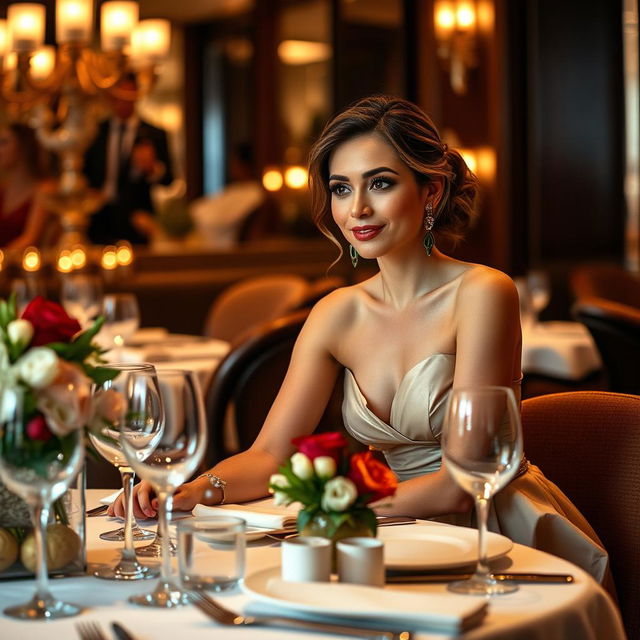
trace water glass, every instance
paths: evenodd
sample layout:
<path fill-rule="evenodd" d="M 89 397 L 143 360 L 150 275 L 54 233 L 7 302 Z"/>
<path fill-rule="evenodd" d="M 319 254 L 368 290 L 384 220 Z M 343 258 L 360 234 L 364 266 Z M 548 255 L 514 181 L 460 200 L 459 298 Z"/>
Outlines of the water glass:
<path fill-rule="evenodd" d="M 199 590 L 222 591 L 233 589 L 244 576 L 245 566 L 245 522 L 242 518 L 222 516 L 200 517 L 180 521 L 177 526 L 178 540 L 178 556 L 180 576 L 183 587 L 188 590 Z"/>
<path fill-rule="evenodd" d="M 99 278 L 81 273 L 63 274 L 60 292 L 60 302 L 69 315 L 76 318 L 82 327 L 86 329 L 100 312 L 102 307 L 102 285 Z"/>
<path fill-rule="evenodd" d="M 100 337 L 105 341 L 105 348 L 115 348 L 117 353 L 133 335 L 140 326 L 140 313 L 138 303 L 135 295 L 126 293 L 104 295 L 102 313 L 104 317 L 104 322 Z"/>

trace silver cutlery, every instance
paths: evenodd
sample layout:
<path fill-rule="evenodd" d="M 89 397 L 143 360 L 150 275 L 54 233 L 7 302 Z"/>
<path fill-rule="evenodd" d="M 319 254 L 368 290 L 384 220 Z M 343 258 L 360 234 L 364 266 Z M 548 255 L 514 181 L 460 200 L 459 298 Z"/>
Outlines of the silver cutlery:
<path fill-rule="evenodd" d="M 109 506 L 110 505 L 104 504 L 97 507 L 90 509 L 86 511 L 86 515 L 87 517 L 91 517 L 98 516 L 103 514 L 108 510 Z"/>
<path fill-rule="evenodd" d="M 404 516 L 377 516 L 377 523 L 379 527 L 386 526 L 393 526 L 413 524 L 417 521 L 415 518 Z M 264 532 L 266 535 L 274 537 L 279 536 L 291 536 L 298 533 L 296 524 L 278 529 L 265 529 Z"/>
<path fill-rule="evenodd" d="M 135 640 L 135 639 L 131 632 L 118 622 L 112 622 L 111 624 L 113 632 L 119 640 Z"/>
<path fill-rule="evenodd" d="M 214 600 L 201 592 L 193 591 L 188 593 L 192 602 L 209 617 L 224 625 L 233 626 L 271 626 L 303 629 L 307 631 L 313 631 L 343 635 L 374 640 L 412 640 L 412 632 L 406 631 L 397 632 L 382 630 L 367 629 L 340 623 L 318 622 L 279 615 L 254 617 L 250 616 L 243 616 L 224 607 Z"/>
<path fill-rule="evenodd" d="M 493 578 L 498 581 L 549 584 L 569 584 L 574 582 L 574 578 L 571 574 L 551 573 L 508 572 L 492 573 Z M 444 574 L 426 573 L 422 574 L 414 573 L 400 573 L 388 572 L 386 578 L 386 583 L 394 583 L 398 584 L 407 583 L 434 583 L 468 579 L 472 577 L 473 573 L 448 573 Z"/>
<path fill-rule="evenodd" d="M 97 622 L 88 622 L 76 622 L 75 627 L 81 639 L 82 640 L 108 640 L 106 636 Z"/>

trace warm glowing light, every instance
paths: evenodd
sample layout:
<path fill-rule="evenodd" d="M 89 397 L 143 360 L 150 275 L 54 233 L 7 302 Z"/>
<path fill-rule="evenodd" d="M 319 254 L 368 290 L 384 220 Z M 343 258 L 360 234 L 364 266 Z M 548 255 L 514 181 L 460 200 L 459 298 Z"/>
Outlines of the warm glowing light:
<path fill-rule="evenodd" d="M 23 269 L 28 272 L 34 272 L 39 270 L 41 266 L 41 256 L 39 250 L 35 247 L 29 247 L 25 249 L 23 254 L 22 265 Z"/>
<path fill-rule="evenodd" d="M 93 11 L 93 0 L 57 0 L 56 7 L 56 39 L 58 43 L 75 42 L 89 42 L 91 38 Z"/>
<path fill-rule="evenodd" d="M 287 186 L 292 189 L 299 189 L 307 186 L 308 176 L 307 170 L 301 166 L 292 166 L 285 170 L 284 181 Z"/>
<path fill-rule="evenodd" d="M 132 36 L 131 57 L 139 60 L 152 62 L 164 57 L 169 53 L 171 28 L 168 20 L 158 19 L 141 20 Z"/>
<path fill-rule="evenodd" d="M 45 45 L 37 50 L 31 58 L 30 61 L 30 73 L 33 78 L 37 80 L 44 80 L 52 73 L 55 65 L 55 48 L 50 45 Z"/>
<path fill-rule="evenodd" d="M 131 245 L 128 243 L 123 243 L 119 244 L 116 250 L 116 259 L 119 266 L 127 266 L 133 263 L 133 251 Z"/>
<path fill-rule="evenodd" d="M 262 179 L 262 183 L 264 187 L 267 191 L 275 192 L 281 189 L 283 185 L 283 178 L 282 174 L 279 170 L 275 169 L 269 169 L 264 172 Z"/>
<path fill-rule="evenodd" d="M 477 169 L 477 159 L 475 151 L 473 149 L 465 148 L 461 148 L 457 150 L 463 158 L 469 169 L 472 173 L 476 173 Z"/>
<path fill-rule="evenodd" d="M 4 63 L 4 70 L 9 71 L 15 69 L 17 66 L 17 56 L 16 52 L 10 52 L 5 56 Z"/>
<path fill-rule="evenodd" d="M 456 24 L 459 30 L 464 31 L 470 31 L 475 27 L 476 19 L 476 15 L 474 5 L 472 2 L 458 0 L 456 8 Z"/>
<path fill-rule="evenodd" d="M 330 45 L 326 43 L 300 40 L 284 40 L 279 45 L 277 50 L 278 56 L 283 63 L 291 65 L 300 65 L 321 62 L 331 59 L 332 54 L 332 50 Z"/>
<path fill-rule="evenodd" d="M 0 20 L 0 56 L 4 56 L 8 52 L 9 48 L 9 38 L 7 20 L 2 19 L 4 20 Z"/>
<path fill-rule="evenodd" d="M 1 248 L 0 251 L 0 271 L 2 271 L 4 266 L 4 253 Z"/>
<path fill-rule="evenodd" d="M 118 266 L 117 257 L 116 247 L 112 246 L 106 246 L 103 250 L 101 261 L 101 265 L 103 269 L 108 270 L 113 270 Z"/>
<path fill-rule="evenodd" d="M 87 260 L 87 256 L 84 247 L 80 246 L 72 248 L 74 249 L 71 252 L 71 259 L 74 269 L 79 269 L 83 268 L 86 264 Z"/>
<path fill-rule="evenodd" d="M 478 178 L 484 182 L 493 182 L 496 175 L 496 154 L 494 148 L 487 146 L 478 147 L 476 151 L 477 165 L 477 172 Z"/>
<path fill-rule="evenodd" d="M 440 38 L 448 38 L 455 28 L 456 16 L 453 2 L 446 0 L 440 0 L 434 4 L 434 19 L 436 35 Z"/>
<path fill-rule="evenodd" d="M 7 14 L 9 38 L 11 49 L 15 51 L 25 52 L 37 50 L 44 43 L 45 23 L 45 6 L 41 4 L 31 3 L 17 3 L 8 5 Z"/>
<path fill-rule="evenodd" d="M 62 250 L 59 255 L 57 259 L 56 267 L 59 272 L 64 273 L 68 273 L 72 271 L 74 267 L 71 256 L 71 252 L 68 250 Z"/>
<path fill-rule="evenodd" d="M 120 50 L 129 45 L 131 40 L 131 36 L 138 24 L 138 5 L 136 2 L 122 1 L 110 1 L 102 4 L 101 9 L 101 37 L 102 47 L 104 51 Z"/>

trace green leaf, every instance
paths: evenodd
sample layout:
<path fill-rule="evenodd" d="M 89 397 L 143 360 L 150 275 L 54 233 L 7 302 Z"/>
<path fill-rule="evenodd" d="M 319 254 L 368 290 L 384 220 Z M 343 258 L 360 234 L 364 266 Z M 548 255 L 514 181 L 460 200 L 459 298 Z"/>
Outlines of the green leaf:
<path fill-rule="evenodd" d="M 93 381 L 96 385 L 101 385 L 108 381 L 112 380 L 119 374 L 118 370 L 105 367 L 92 367 L 91 370 L 86 370 L 89 368 L 85 368 L 85 372 Z"/>
<path fill-rule="evenodd" d="M 353 512 L 353 517 L 364 523 L 370 530 L 373 536 L 377 535 L 376 534 L 377 528 L 377 519 L 375 514 L 373 510 L 366 507 L 361 509 L 355 510 Z"/>
<path fill-rule="evenodd" d="M 311 519 L 316 515 L 318 509 L 310 509 L 306 508 L 299 511 L 297 518 L 297 524 L 298 532 L 302 532 Z"/>

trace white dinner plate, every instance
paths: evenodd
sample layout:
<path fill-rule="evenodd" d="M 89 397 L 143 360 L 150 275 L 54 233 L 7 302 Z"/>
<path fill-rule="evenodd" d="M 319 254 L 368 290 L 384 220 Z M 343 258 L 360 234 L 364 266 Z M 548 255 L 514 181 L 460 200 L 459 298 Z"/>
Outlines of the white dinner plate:
<path fill-rule="evenodd" d="M 394 569 L 407 569 L 432 570 L 465 566 L 475 563 L 478 557 L 478 531 L 472 528 L 437 525 L 423 525 L 417 524 L 412 526 L 390 527 L 379 527 L 377 536 L 384 541 L 385 566 Z M 514 545 L 510 539 L 499 534 L 489 532 L 486 539 L 488 559 L 492 560 L 508 553 Z"/>
<path fill-rule="evenodd" d="M 456 633 L 480 621 L 486 612 L 487 600 L 479 597 L 457 597 L 447 593 L 427 593 L 404 589 L 398 586 L 383 589 L 376 587 L 335 582 L 310 582 L 294 583 L 281 580 L 281 568 L 277 566 L 258 571 L 245 577 L 241 584 L 244 591 L 254 600 L 268 604 L 272 613 L 274 606 L 322 618 L 330 617 L 394 622 L 414 626 L 424 627 L 449 633 Z"/>

